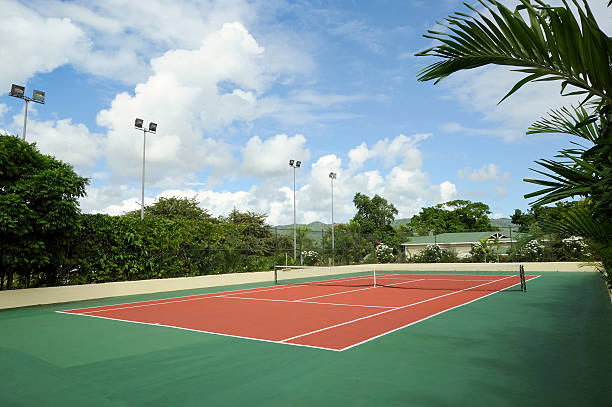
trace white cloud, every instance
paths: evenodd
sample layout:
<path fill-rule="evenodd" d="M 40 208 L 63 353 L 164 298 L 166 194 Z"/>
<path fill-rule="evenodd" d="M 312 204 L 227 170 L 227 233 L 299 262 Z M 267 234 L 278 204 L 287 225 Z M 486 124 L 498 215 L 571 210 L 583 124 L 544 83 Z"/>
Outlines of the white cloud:
<path fill-rule="evenodd" d="M 263 141 L 257 135 L 248 140 L 246 144 L 242 149 L 242 160 L 241 173 L 244 175 L 260 177 L 274 177 L 287 174 L 288 170 L 288 163 L 289 159 L 296 159 L 306 163 L 310 156 L 309 150 L 305 148 L 306 138 L 302 135 L 297 135 L 290 137 L 284 134 L 280 134 Z"/>
<path fill-rule="evenodd" d="M 346 221 L 354 215 L 355 210 L 352 200 L 356 192 L 360 192 L 371 196 L 378 194 L 394 204 L 399 212 L 398 217 L 409 217 L 416 213 L 425 205 L 452 200 L 457 196 L 456 186 L 447 180 L 435 186 L 430 183 L 428 174 L 421 169 L 420 152 L 418 143 L 428 137 L 416 135 L 411 137 L 399 136 L 367 151 L 374 151 L 372 157 L 377 157 L 385 146 L 395 157 L 395 164 L 386 171 L 355 168 L 350 157 L 348 166 L 344 164 L 341 158 L 333 154 L 323 155 L 312 162 L 306 161 L 300 170 L 296 171 L 296 192 L 297 222 L 331 221 L 331 189 L 329 172 L 336 172 L 337 178 L 334 182 L 335 221 Z M 301 135 L 292 136 L 277 135 L 267 139 L 251 138 L 243 148 L 243 162 L 240 173 L 266 178 L 261 184 L 233 191 L 218 191 L 207 184 L 181 189 L 167 187 L 154 196 L 145 199 L 145 203 L 151 203 L 163 196 L 195 197 L 201 202 L 201 206 L 215 216 L 226 215 L 234 208 L 267 214 L 267 221 L 272 224 L 290 224 L 293 218 L 293 178 L 287 162 L 289 152 L 299 152 L 308 156 L 307 139 Z M 133 189 L 112 190 L 106 187 L 92 187 L 92 197 L 83 200 L 85 210 L 117 214 L 138 208 L 139 190 Z M 407 148 L 408 152 L 397 151 L 400 146 Z M 257 160 L 264 162 L 264 166 L 257 165 Z"/>
<path fill-rule="evenodd" d="M 1 122 L 4 118 L 4 116 L 8 111 L 8 107 L 6 104 L 2 103 L 0 103 L 0 120 Z"/>
<path fill-rule="evenodd" d="M 393 166 L 400 160 L 403 168 L 408 169 L 413 169 L 420 168 L 422 164 L 421 153 L 417 145 L 422 141 L 430 137 L 432 134 L 417 134 L 410 136 L 406 136 L 401 134 L 390 141 L 387 137 L 376 142 L 370 150 L 365 142 L 350 150 L 348 154 L 350 159 L 349 166 L 355 169 L 361 168 L 369 160 L 379 160 L 387 167 Z"/>
<path fill-rule="evenodd" d="M 473 171 L 471 167 L 466 167 L 457 171 L 460 178 L 467 178 L 471 181 L 477 183 L 483 183 L 491 181 L 496 182 L 506 182 L 511 177 L 509 172 L 500 173 L 500 167 L 492 163 L 485 164 L 479 169 L 474 169 Z"/>
<path fill-rule="evenodd" d="M 71 119 L 67 119 L 44 121 L 38 121 L 29 116 L 27 127 L 27 141 L 35 141 L 41 153 L 52 155 L 63 161 L 74 165 L 78 173 L 88 173 L 96 165 L 96 161 L 102 157 L 104 138 L 102 134 L 91 133 L 84 124 L 73 124 Z M 21 128 L 23 121 L 23 114 L 13 116 L 13 128 Z"/>
<path fill-rule="evenodd" d="M 2 6 L 3 21 L 0 27 L 0 61 L 20 61 L 16 63 L 0 63 L 0 83 L 8 84 L 13 83 L 24 83 L 34 74 L 40 72 L 49 72 L 57 67 L 69 62 L 73 58 L 89 48 L 90 44 L 82 30 L 76 26 L 67 18 L 44 18 L 19 2 L 13 1 L 3 1 Z"/>
<path fill-rule="evenodd" d="M 147 160 L 151 169 L 148 177 L 154 184 L 172 176 L 176 182 L 183 182 L 205 167 L 212 167 L 215 177 L 231 175 L 236 167 L 231 145 L 223 139 L 203 138 L 203 131 L 213 132 L 236 121 L 248 121 L 265 114 L 265 107 L 260 103 L 259 96 L 268 86 L 272 72 L 266 72 L 262 66 L 263 49 L 240 23 L 231 23 L 205 38 L 197 50 L 173 50 L 152 61 L 153 74 L 147 81 L 136 86 L 134 95 L 120 94 L 114 99 L 110 107 L 98 113 L 98 123 L 108 128 L 107 162 L 114 176 L 120 178 L 123 174 L 136 172 L 142 151 L 142 144 L 131 127 L 135 116 L 158 122 L 158 133 L 148 137 Z"/>
<path fill-rule="evenodd" d="M 452 183 L 448 181 L 444 181 L 439 185 L 440 197 L 440 202 L 447 202 L 456 199 L 457 195 L 457 191 L 456 186 Z"/>
<path fill-rule="evenodd" d="M 507 196 L 508 194 L 508 190 L 505 188 L 500 186 L 497 186 L 494 188 L 494 192 L 498 199 L 499 198 L 503 198 Z"/>

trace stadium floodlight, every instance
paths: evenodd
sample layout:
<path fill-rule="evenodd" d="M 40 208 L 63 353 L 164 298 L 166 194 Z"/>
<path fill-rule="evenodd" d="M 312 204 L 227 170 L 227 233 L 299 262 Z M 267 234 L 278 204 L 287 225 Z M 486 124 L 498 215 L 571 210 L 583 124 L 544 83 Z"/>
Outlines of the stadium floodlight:
<path fill-rule="evenodd" d="M 25 87 L 20 85 L 12 84 L 11 87 L 11 91 L 9 94 L 10 96 L 22 99 L 25 101 L 24 122 L 22 138 L 25 140 L 27 127 L 28 103 L 31 101 L 42 104 L 45 104 L 45 91 L 35 90 L 34 89 L 32 98 L 25 96 Z"/>
<path fill-rule="evenodd" d="M 25 97 L 25 88 L 26 87 L 14 84 L 13 84 L 12 83 L 10 96 L 11 96 L 24 99 L 23 98 Z"/>
<path fill-rule="evenodd" d="M 301 161 L 297 161 L 292 159 L 289 162 L 289 166 L 293 168 L 293 202 L 294 234 L 294 260 L 298 259 L 297 258 L 297 254 L 296 250 L 297 246 L 296 218 L 296 180 L 295 169 L 301 167 Z"/>
<path fill-rule="evenodd" d="M 156 133 L 157 125 L 156 123 L 152 122 L 149 123 L 148 129 L 143 126 L 144 122 L 143 119 L 136 118 L 134 124 L 135 128 L 143 132 L 143 148 L 142 171 L 142 178 L 141 201 L 141 220 L 144 219 L 144 196 L 145 174 L 145 162 L 146 140 L 146 133 Z"/>
<path fill-rule="evenodd" d="M 337 174 L 335 172 L 331 172 L 330 171 L 329 176 L 331 183 L 331 209 L 332 231 L 332 266 L 335 266 L 335 249 L 334 228 L 334 196 L 333 189 L 334 181 L 337 177 Z"/>

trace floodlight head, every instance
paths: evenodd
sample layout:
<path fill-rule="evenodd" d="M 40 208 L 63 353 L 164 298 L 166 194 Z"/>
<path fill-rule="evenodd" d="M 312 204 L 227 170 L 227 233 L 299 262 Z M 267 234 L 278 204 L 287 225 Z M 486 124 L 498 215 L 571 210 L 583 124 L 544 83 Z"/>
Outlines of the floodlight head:
<path fill-rule="evenodd" d="M 330 172 L 329 177 L 329 178 L 333 179 L 336 179 L 336 173 L 332 172 Z"/>
<path fill-rule="evenodd" d="M 294 166 L 294 162 L 296 162 L 292 159 L 290 161 L 289 159 L 289 164 L 292 168 Z"/>
<path fill-rule="evenodd" d="M 301 161 L 296 161 L 296 166 L 298 169 L 301 165 Z"/>
<path fill-rule="evenodd" d="M 21 98 L 25 98 L 24 93 L 25 95 L 25 87 L 20 85 L 12 84 L 11 89 L 10 96 Z"/>
<path fill-rule="evenodd" d="M 35 102 L 43 104 L 45 103 L 45 91 L 35 90 L 33 92 L 33 96 L 32 100 Z"/>
<path fill-rule="evenodd" d="M 143 127 L 143 119 L 137 118 L 135 120 L 135 127 L 139 129 L 142 129 Z"/>
<path fill-rule="evenodd" d="M 149 125 L 149 132 L 155 133 L 156 132 L 157 124 L 152 122 Z"/>

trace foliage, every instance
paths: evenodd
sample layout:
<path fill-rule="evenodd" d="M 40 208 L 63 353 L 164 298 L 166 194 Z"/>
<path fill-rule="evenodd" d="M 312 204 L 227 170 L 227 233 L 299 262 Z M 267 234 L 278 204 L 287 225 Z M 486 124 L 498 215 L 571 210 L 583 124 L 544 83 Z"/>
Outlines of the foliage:
<path fill-rule="evenodd" d="M 436 263 L 441 262 L 442 256 L 442 250 L 439 245 L 433 244 L 428 244 L 426 247 L 413 257 L 413 261 L 419 263 Z"/>
<path fill-rule="evenodd" d="M 304 265 L 312 266 L 316 264 L 320 259 L 319 253 L 317 251 L 313 250 L 307 250 L 301 252 L 301 257 Z"/>
<path fill-rule="evenodd" d="M 357 264 L 362 263 L 367 255 L 373 247 L 369 240 L 364 237 L 360 232 L 360 226 L 356 221 L 351 221 L 347 224 L 337 224 L 334 231 L 335 241 L 335 255 L 336 263 L 343 264 Z M 331 247 L 331 230 L 329 229 L 325 232 L 324 243 L 326 247 Z"/>
<path fill-rule="evenodd" d="M 488 242 L 487 238 L 481 239 L 477 242 L 473 243 L 470 252 L 473 260 L 477 262 L 488 262 L 492 257 L 492 248 Z"/>
<path fill-rule="evenodd" d="M 71 165 L 62 162 L 50 156 L 41 154 L 34 144 L 29 144 L 16 137 L 5 135 L 0 136 L 0 290 L 6 274 L 7 288 L 11 288 L 16 273 L 24 280 L 21 284 L 28 287 L 33 279 L 35 285 L 55 285 L 58 279 L 58 270 L 64 262 L 70 238 L 79 228 L 79 215 L 78 198 L 84 196 L 88 179 L 77 176 Z"/>
<path fill-rule="evenodd" d="M 419 214 L 413 216 L 410 222 L 410 226 L 420 234 L 426 234 L 433 230 L 434 231 L 449 232 L 471 230 L 480 230 L 487 231 L 496 229 L 491 226 L 489 216 L 491 213 L 489 206 L 481 202 L 472 202 L 468 200 L 455 200 L 429 207 L 422 208 Z"/>
<path fill-rule="evenodd" d="M 394 262 L 395 258 L 393 254 L 393 248 L 390 247 L 381 242 L 376 247 L 376 256 L 378 263 L 389 263 Z"/>
<path fill-rule="evenodd" d="M 418 75 L 420 81 L 440 80 L 456 72 L 492 64 L 518 67 L 517 71 L 527 74 L 502 99 L 507 98 L 527 83 L 541 81 L 560 81 L 561 93 L 565 95 L 580 95 L 585 98 L 579 107 L 564 108 L 550 111 L 549 116 L 533 124 L 528 134 L 559 133 L 577 137 L 585 146 L 574 142 L 574 148 L 561 150 L 555 160 L 543 159 L 535 162 L 544 169 L 533 170 L 544 179 L 525 179 L 525 181 L 540 186 L 540 190 L 527 194 L 526 198 L 537 198 L 532 205 L 537 206 L 556 202 L 577 196 L 586 198 L 584 204 L 563 216 L 561 222 L 544 222 L 545 230 L 586 237 L 590 249 L 602 260 L 605 269 L 604 276 L 611 282 L 612 258 L 610 251 L 610 237 L 612 233 L 612 86 L 612 39 L 601 30 L 586 1 L 572 1 L 578 19 L 565 0 L 562 7 L 551 7 L 539 0 L 521 0 L 514 13 L 496 0 L 480 0 L 491 15 L 490 19 L 470 5 L 465 4 L 475 15 L 456 13 L 446 18 L 448 33 L 430 31 L 424 36 L 440 43 L 416 55 L 421 56 L 435 56 L 443 59 L 424 68 Z"/>
<path fill-rule="evenodd" d="M 364 235 L 370 235 L 376 241 L 384 240 L 390 235 L 394 235 L 394 230 L 391 224 L 398 212 L 394 205 L 383 198 L 377 195 L 370 199 L 367 195 L 357 193 L 354 197 L 353 202 L 357 210 L 357 212 L 352 220 L 359 226 L 360 233 Z"/>
<path fill-rule="evenodd" d="M 544 223 L 560 222 L 567 213 L 578 205 L 578 203 L 571 201 L 569 202 L 558 202 L 553 206 L 540 206 L 542 205 L 533 206 L 524 214 L 520 209 L 516 209 L 511 219 L 514 224 L 519 225 L 519 232 L 523 233 L 527 233 L 531 228 L 536 226 L 541 228 Z"/>
<path fill-rule="evenodd" d="M 194 198 L 185 198 L 175 197 L 167 198 L 161 197 L 156 203 L 145 207 L 145 217 L 155 216 L 170 219 L 197 219 L 210 221 L 212 218 L 206 210 L 199 207 L 199 202 Z M 126 216 L 141 217 L 141 212 L 139 209 L 126 213 Z"/>
<path fill-rule="evenodd" d="M 518 256 L 521 260 L 528 261 L 540 261 L 543 259 L 544 255 L 545 246 L 537 240 L 531 240 L 520 248 L 518 252 Z"/>

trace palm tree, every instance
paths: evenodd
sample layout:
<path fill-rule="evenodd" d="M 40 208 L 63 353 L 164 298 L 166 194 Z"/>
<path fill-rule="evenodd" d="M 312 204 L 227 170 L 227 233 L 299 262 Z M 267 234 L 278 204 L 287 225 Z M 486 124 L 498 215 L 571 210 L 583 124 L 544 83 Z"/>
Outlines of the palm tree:
<path fill-rule="evenodd" d="M 554 110 L 530 127 L 528 134 L 549 133 L 565 133 L 579 138 L 582 144 L 574 142 L 575 148 L 560 151 L 556 160 L 541 159 L 535 162 L 543 169 L 533 170 L 544 179 L 524 179 L 543 188 L 524 196 L 528 198 L 538 197 L 531 205 L 542 205 L 573 197 L 583 197 L 584 204 L 573 210 L 559 223 L 543 225 L 547 232 L 562 232 L 583 236 L 604 266 L 603 275 L 612 287 L 612 158 L 612 40 L 599 27 L 586 1 L 570 0 L 576 10 L 574 14 L 567 1 L 563 0 L 563 7 L 552 7 L 539 0 L 520 0 L 514 12 L 495 0 L 479 0 L 486 12 L 466 4 L 473 14 L 455 13 L 447 17 L 443 25 L 448 32 L 430 31 L 424 36 L 440 43 L 415 55 L 420 56 L 431 56 L 443 58 L 418 72 L 418 80 L 438 82 L 453 73 L 492 64 L 515 67 L 526 76 L 515 84 L 502 99 L 500 103 L 527 83 L 542 81 L 559 81 L 562 95 L 580 95 L 584 98 L 580 106 Z"/>

